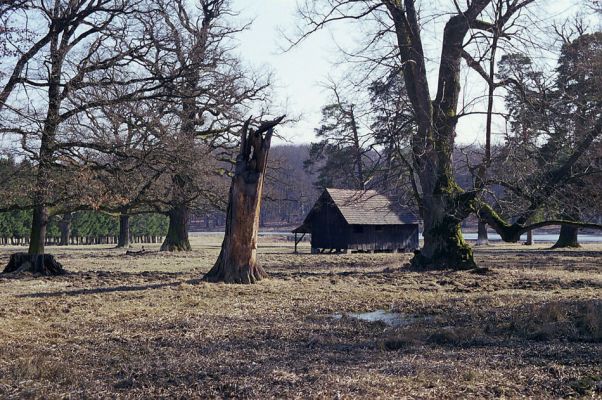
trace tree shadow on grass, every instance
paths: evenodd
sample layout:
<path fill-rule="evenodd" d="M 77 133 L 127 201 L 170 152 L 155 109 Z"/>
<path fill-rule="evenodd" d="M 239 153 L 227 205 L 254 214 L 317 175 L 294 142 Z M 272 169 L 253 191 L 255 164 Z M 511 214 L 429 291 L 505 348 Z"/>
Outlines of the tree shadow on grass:
<path fill-rule="evenodd" d="M 27 298 L 42 298 L 68 296 L 76 296 L 96 294 L 106 293 L 127 292 L 136 292 L 154 289 L 161 289 L 171 287 L 177 287 L 185 284 L 194 285 L 201 282 L 201 278 L 196 278 L 180 281 L 175 281 L 156 283 L 149 283 L 141 285 L 125 285 L 109 286 L 58 291 L 54 292 L 47 292 L 29 293 L 16 295 L 16 297 Z"/>
<path fill-rule="evenodd" d="M 391 271 L 387 270 L 371 271 L 344 271 L 336 272 L 326 270 L 317 272 L 309 271 L 292 271 L 288 272 L 276 271 L 268 271 L 269 275 L 269 278 L 287 280 L 285 279 L 298 278 L 323 277 L 347 277 L 351 276 L 356 277 L 365 277 L 369 276 L 373 277 L 384 276 L 388 275 Z"/>
<path fill-rule="evenodd" d="M 67 290 L 48 292 L 42 292 L 22 294 L 16 295 L 16 297 L 23 298 L 46 298 L 68 296 L 88 295 L 105 293 L 124 292 L 131 292 L 155 289 L 160 289 L 168 287 L 176 287 L 185 284 L 196 285 L 202 282 L 201 278 L 192 278 L 192 279 L 155 283 L 150 283 L 139 285 L 128 284 Z M 139 273 L 111 272 L 98 271 L 71 273 L 67 276 L 75 276 L 81 279 L 91 279 L 94 273 L 96 277 L 129 280 L 133 278 L 151 278 L 157 280 L 173 279 L 183 275 L 190 275 L 186 273 L 152 272 L 147 271 Z M 359 276 L 374 276 L 385 275 L 389 272 L 383 271 L 344 271 L 335 273 L 327 271 L 321 272 L 281 272 L 275 271 L 270 273 L 270 278 L 284 280 L 293 278 L 324 277 L 330 276 L 334 277 Z M 13 276 L 5 275 L 4 278 L 13 279 L 20 279 L 22 276 Z"/>
<path fill-rule="evenodd" d="M 602 256 L 602 251 L 582 249 L 553 249 L 549 248 L 539 249 L 531 249 L 527 248 L 515 249 L 505 249 L 493 248 L 475 247 L 475 253 L 480 256 L 486 255 L 489 256 L 497 256 L 501 254 L 510 254 L 517 257 L 525 256 L 524 257 L 537 255 L 538 256 L 542 256 L 557 255 L 567 257 L 598 257 Z"/>

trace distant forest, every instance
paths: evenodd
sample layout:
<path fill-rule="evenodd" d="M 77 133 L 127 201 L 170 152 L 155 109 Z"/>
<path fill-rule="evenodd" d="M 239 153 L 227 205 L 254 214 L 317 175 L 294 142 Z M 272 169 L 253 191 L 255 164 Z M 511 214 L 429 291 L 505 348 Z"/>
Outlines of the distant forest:
<path fill-rule="evenodd" d="M 304 167 L 308 159 L 311 145 L 307 144 L 273 145 L 270 152 L 261 213 L 260 224 L 262 228 L 279 227 L 287 228 L 301 223 L 319 196 L 322 189 L 316 181 L 316 174 L 309 169 Z M 190 231 L 220 230 L 225 224 L 225 213 L 223 209 L 216 208 L 209 210 L 197 210 L 191 219 Z"/>

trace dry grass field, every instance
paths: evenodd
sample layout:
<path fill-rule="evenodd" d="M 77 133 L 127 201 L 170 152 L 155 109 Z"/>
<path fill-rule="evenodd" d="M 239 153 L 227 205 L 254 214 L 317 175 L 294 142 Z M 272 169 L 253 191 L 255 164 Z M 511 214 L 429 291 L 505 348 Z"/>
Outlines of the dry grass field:
<path fill-rule="evenodd" d="M 194 238 L 191 254 L 161 254 L 153 252 L 134 257 L 109 247 L 49 248 L 71 273 L 63 277 L 0 276 L 0 398 L 77 398 L 253 398 L 372 398 L 556 398 L 571 397 L 602 398 L 602 245 L 586 245 L 579 250 L 549 251 L 544 246 L 496 245 L 476 250 L 480 265 L 489 269 L 482 274 L 466 272 L 412 272 L 400 267 L 410 258 L 405 254 L 293 255 L 291 243 L 262 240 L 259 258 L 272 278 L 256 285 L 245 286 L 199 283 L 198 278 L 209 269 L 219 250 L 219 238 Z M 399 313 L 399 326 L 356 320 L 349 313 L 383 310 Z M 5 264 L 13 248 L 0 248 L 0 262 Z"/>

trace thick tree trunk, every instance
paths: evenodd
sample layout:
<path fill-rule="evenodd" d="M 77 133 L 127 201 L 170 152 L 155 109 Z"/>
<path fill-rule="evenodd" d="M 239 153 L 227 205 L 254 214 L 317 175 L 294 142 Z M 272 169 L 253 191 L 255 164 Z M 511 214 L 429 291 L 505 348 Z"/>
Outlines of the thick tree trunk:
<path fill-rule="evenodd" d="M 527 233 L 527 238 L 525 243 L 523 244 L 526 245 L 533 245 L 533 232 L 534 231 L 530 230 Z"/>
<path fill-rule="evenodd" d="M 213 268 L 203 277 L 204 281 L 247 284 L 255 283 L 268 275 L 258 263 L 256 255 L 262 191 L 269 150 L 274 126 L 284 118 L 282 117 L 274 121 L 262 124 L 257 131 L 248 128 L 249 120 L 242 129 L 240 152 L 237 158 L 235 170 L 230 189 L 226 220 L 226 230 L 220 254 Z"/>
<path fill-rule="evenodd" d="M 565 225 L 561 225 L 560 234 L 558 239 L 556 243 L 551 248 L 575 248 L 580 247 L 578 240 L 578 227 L 574 226 Z"/>
<path fill-rule="evenodd" d="M 478 235 L 476 245 L 488 245 L 489 243 L 488 238 L 487 225 L 483 222 L 479 221 L 478 224 Z"/>
<path fill-rule="evenodd" d="M 130 243 L 130 227 L 129 220 L 130 216 L 125 212 L 121 212 L 119 219 L 119 233 L 118 237 L 117 248 L 122 248 L 129 247 Z"/>
<path fill-rule="evenodd" d="M 225 235 L 220 254 L 214 266 L 204 277 L 204 281 L 247 284 L 254 283 L 268 276 L 267 274 L 257 262 L 256 256 L 257 246 L 257 234 L 259 226 L 259 215 L 258 210 L 260 206 L 261 190 L 262 183 L 245 182 L 243 177 L 234 177 L 229 196 L 229 204 L 227 214 Z"/>
<path fill-rule="evenodd" d="M 54 161 L 54 147 L 56 133 L 59 125 L 61 101 L 61 72 L 65 53 L 58 50 L 59 40 L 58 36 L 52 36 L 50 50 L 50 72 L 47 91 L 48 99 L 48 107 L 44 124 L 41 134 L 34 199 L 33 217 L 31 227 L 28 255 L 14 254 L 5 270 L 18 271 L 30 271 L 42 274 L 46 268 L 52 275 L 56 269 L 50 266 L 56 263 L 53 257 L 45 254 L 46 231 L 49 217 L 47 203 L 49 187 L 52 181 L 50 177 L 51 167 Z"/>
<path fill-rule="evenodd" d="M 452 157 L 456 133 L 457 111 L 460 89 L 460 72 L 464 38 L 469 29 L 469 21 L 475 18 L 486 5 L 475 3 L 469 15 L 457 15 L 449 19 L 445 26 L 436 98 L 431 99 L 420 31 L 419 17 L 413 1 L 401 2 L 385 2 L 393 18 L 408 97 L 415 113 L 416 131 L 412 139 L 412 150 L 414 169 L 419 178 L 421 193 L 420 209 L 424 224 L 424 245 L 411 261 L 412 267 L 420 269 L 470 269 L 476 267 L 472 251 L 462 236 L 460 223 L 473 211 L 474 193 L 465 193 L 454 180 Z"/>
<path fill-rule="evenodd" d="M 159 251 L 191 251 L 191 248 L 188 236 L 188 223 L 189 211 L 187 206 L 182 204 L 174 207 L 168 212 L 169 222 L 168 232 L 162 245 Z"/>
<path fill-rule="evenodd" d="M 449 206 L 455 202 L 451 201 L 455 196 L 447 194 L 441 194 L 430 196 L 425 196 L 424 201 L 426 211 L 423 215 L 424 227 L 424 245 L 422 249 L 416 252 L 411 261 L 411 267 L 418 269 L 448 269 L 463 270 L 476 268 L 472 250 L 464 240 L 461 230 L 460 222 L 454 215 L 458 210 Z"/>
<path fill-rule="evenodd" d="M 421 214 L 424 224 L 424 245 L 421 250 L 415 252 L 415 256 L 411 261 L 411 267 L 419 269 L 448 269 L 463 270 L 476 268 L 472 250 L 463 238 L 460 223 L 474 211 L 474 194 L 464 192 L 454 180 L 452 151 L 455 132 L 455 120 L 451 119 L 446 115 L 438 113 L 436 118 L 435 131 L 436 135 L 434 146 L 427 148 L 425 153 L 419 157 L 413 156 L 422 189 Z"/>

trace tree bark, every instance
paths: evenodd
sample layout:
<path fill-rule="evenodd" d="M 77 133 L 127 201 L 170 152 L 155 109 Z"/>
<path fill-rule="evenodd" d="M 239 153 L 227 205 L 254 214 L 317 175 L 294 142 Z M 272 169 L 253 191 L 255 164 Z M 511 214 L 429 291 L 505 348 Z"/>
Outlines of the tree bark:
<path fill-rule="evenodd" d="M 424 196 L 423 201 L 428 212 L 423 213 L 424 229 L 424 244 L 421 250 L 417 250 L 411 261 L 411 266 L 416 269 L 448 269 L 463 270 L 477 268 L 473 257 L 473 253 L 470 247 L 465 241 L 462 234 L 458 214 L 464 214 L 461 209 L 457 208 L 457 194 L 449 193 L 434 192 L 431 196 Z M 423 177 L 422 182 L 426 181 Z"/>
<path fill-rule="evenodd" d="M 527 238 L 525 243 L 523 244 L 528 245 L 533 245 L 533 232 L 534 231 L 530 230 L 528 231 L 527 232 Z"/>
<path fill-rule="evenodd" d="M 183 204 L 180 204 L 171 209 L 168 213 L 169 219 L 169 223 L 168 232 L 162 245 L 159 251 L 191 251 L 191 248 L 188 236 L 188 224 L 189 210 L 187 206 Z"/>
<path fill-rule="evenodd" d="M 274 126 L 281 122 L 284 116 L 273 121 L 264 123 L 255 131 L 249 128 L 250 120 L 246 122 L 243 128 L 241 138 L 240 151 L 236 161 L 235 171 L 229 193 L 229 200 L 227 210 L 225 235 L 219 256 L 213 268 L 203 277 L 204 281 L 246 284 L 255 283 L 268 275 L 258 263 L 256 255 L 262 191 L 269 150 Z"/>
<path fill-rule="evenodd" d="M 358 127 L 356 122 L 354 110 L 354 106 L 352 105 L 348 113 L 351 120 L 351 125 L 353 136 L 353 143 L 355 155 L 355 161 L 358 180 L 357 188 L 360 190 L 365 190 L 365 183 L 366 183 L 364 175 L 362 157 L 362 150 L 358 131 Z"/>
<path fill-rule="evenodd" d="M 487 2 L 472 3 L 466 13 L 451 17 L 445 26 L 436 98 L 431 100 L 420 30 L 419 17 L 414 2 L 408 1 L 403 3 L 387 1 L 386 5 L 393 18 L 408 97 L 415 113 L 417 128 L 412 140 L 412 150 L 414 169 L 417 175 L 421 190 L 420 212 L 424 222 L 424 247 L 416 252 L 411 262 L 412 267 L 420 269 L 470 269 L 476 267 L 472 251 L 462 236 L 460 224 L 473 210 L 474 193 L 465 193 L 455 182 L 453 174 L 452 155 L 456 133 L 457 111 L 460 89 L 460 75 L 463 41 L 471 23 L 486 6 Z"/>
<path fill-rule="evenodd" d="M 39 205 L 34 206 L 29 245 L 28 253 L 32 255 L 40 254 L 40 255 L 44 254 L 45 250 L 46 233 L 48 221 L 48 211 L 46 206 L 37 204 Z"/>
<path fill-rule="evenodd" d="M 434 131 L 429 135 L 434 144 L 425 148 L 419 157 L 414 152 L 414 160 L 422 189 L 421 213 L 424 223 L 424 246 L 420 251 L 416 251 L 411 263 L 412 267 L 418 269 L 448 269 L 463 270 L 476 268 L 472 250 L 463 237 L 460 223 L 474 211 L 475 192 L 465 192 L 456 182 L 454 177 L 452 152 L 455 133 L 456 119 L 452 117 L 455 103 L 453 100 L 452 104 L 445 107 L 449 112 L 444 113 L 440 110 L 433 110 L 434 116 Z"/>
<path fill-rule="evenodd" d="M 488 238 L 487 225 L 483 222 L 479 221 L 478 224 L 478 235 L 476 245 L 488 245 L 489 243 Z"/>
<path fill-rule="evenodd" d="M 121 212 L 119 219 L 119 233 L 118 237 L 117 248 L 124 248 L 129 247 L 130 243 L 130 228 L 129 219 L 130 217 L 127 213 L 127 209 Z"/>
<path fill-rule="evenodd" d="M 560 234 L 558 239 L 556 243 L 552 247 L 553 249 L 560 248 L 576 248 L 580 247 L 578 240 L 578 227 L 574 226 L 565 225 L 561 225 Z"/>

